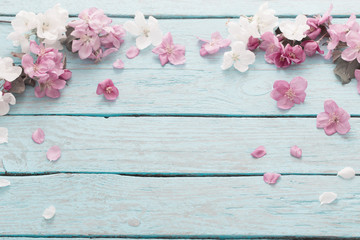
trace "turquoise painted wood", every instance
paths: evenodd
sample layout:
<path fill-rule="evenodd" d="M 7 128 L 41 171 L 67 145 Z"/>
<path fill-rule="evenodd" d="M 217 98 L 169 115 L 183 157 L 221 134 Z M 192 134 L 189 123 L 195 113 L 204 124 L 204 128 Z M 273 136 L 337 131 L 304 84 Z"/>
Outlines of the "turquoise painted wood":
<path fill-rule="evenodd" d="M 347 136 L 335 135 L 330 137 L 325 134 L 323 130 L 316 128 L 316 120 L 312 118 L 194 118 L 168 117 L 164 118 L 154 117 L 111 117 L 107 119 L 98 117 L 72 117 L 56 116 L 19 117 L 5 117 L 3 121 L 9 130 L 9 144 L 0 145 L 2 156 L 3 171 L 14 174 L 19 173 L 70 172 L 99 172 L 139 174 L 153 173 L 166 174 L 194 174 L 202 176 L 208 174 L 261 174 L 268 171 L 292 174 L 335 174 L 340 170 L 347 166 L 353 167 L 356 171 L 360 171 L 360 161 L 357 147 L 360 143 L 360 119 L 354 119 L 350 121 L 352 129 Z M 46 152 L 53 145 L 58 145 L 62 150 L 62 158 L 55 163 L 46 160 Z M 39 126 L 45 131 L 46 141 L 40 145 L 33 142 L 31 135 Z M 268 154 L 260 159 L 255 159 L 249 154 L 260 145 L 266 146 Z M 294 144 L 303 149 L 303 157 L 299 159 L 290 156 L 290 148 Z"/>
<path fill-rule="evenodd" d="M 101 236 L 105 235 L 126 236 L 228 236 L 236 237 L 253 236 L 334 236 L 355 237 L 360 235 L 359 224 L 360 212 L 355 210 L 360 203 L 359 178 L 348 181 L 333 176 L 283 176 L 276 186 L 265 185 L 261 177 L 252 177 L 176 178 L 132 177 L 102 174 L 95 175 L 57 174 L 58 175 L 23 177 L 5 177 L 12 182 L 12 186 L 0 190 L 1 202 L 0 208 L 1 214 L 0 228 L 2 236 L 11 236 L 19 233 L 31 235 L 53 236 L 90 235 Z M 338 200 L 332 205 L 321 205 L 317 197 L 324 191 L 334 191 L 338 193 Z M 46 221 L 41 217 L 43 210 L 53 204 L 57 210 L 54 218 L 50 221 Z"/>

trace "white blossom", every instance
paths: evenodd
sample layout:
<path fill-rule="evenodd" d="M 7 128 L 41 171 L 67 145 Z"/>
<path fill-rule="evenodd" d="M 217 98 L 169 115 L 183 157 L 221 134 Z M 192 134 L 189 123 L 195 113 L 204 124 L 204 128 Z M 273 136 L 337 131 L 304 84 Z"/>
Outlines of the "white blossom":
<path fill-rule="evenodd" d="M 247 44 L 250 37 L 251 36 L 255 38 L 259 38 L 260 36 L 259 32 L 258 31 L 257 22 L 255 21 L 250 21 L 248 18 L 241 16 L 237 22 L 232 21 L 227 23 L 227 26 L 229 34 L 229 39 L 233 42 L 240 41 L 246 44 Z"/>
<path fill-rule="evenodd" d="M 16 100 L 13 94 L 9 93 L 6 93 L 3 95 L 0 94 L 0 116 L 6 115 L 9 112 L 10 108 L 9 104 L 14 105 L 16 102 Z"/>
<path fill-rule="evenodd" d="M 266 32 L 273 32 L 274 28 L 278 26 L 278 17 L 275 16 L 275 10 L 271 9 L 268 8 L 268 2 L 265 2 L 260 6 L 258 11 L 253 17 L 253 21 L 257 23 L 258 30 L 261 35 L 265 33 Z"/>
<path fill-rule="evenodd" d="M 306 36 L 305 32 L 310 28 L 306 23 L 308 18 L 304 15 L 298 15 L 294 21 L 287 20 L 280 23 L 279 27 L 284 36 L 288 39 L 291 40 L 301 41 Z"/>
<path fill-rule="evenodd" d="M 235 68 L 241 72 L 244 72 L 248 70 L 248 65 L 254 63 L 255 59 L 255 54 L 252 52 L 246 49 L 246 46 L 244 42 L 238 41 L 231 44 L 231 51 L 225 52 L 224 55 L 223 63 L 221 67 L 224 70 L 230 68 L 233 64 Z"/>
<path fill-rule="evenodd" d="M 14 66 L 13 63 L 13 59 L 9 57 L 4 57 L 6 58 L 0 58 L 0 79 L 3 79 L 9 82 L 11 82 L 13 81 L 20 76 L 22 72 L 22 68 L 18 66 Z"/>

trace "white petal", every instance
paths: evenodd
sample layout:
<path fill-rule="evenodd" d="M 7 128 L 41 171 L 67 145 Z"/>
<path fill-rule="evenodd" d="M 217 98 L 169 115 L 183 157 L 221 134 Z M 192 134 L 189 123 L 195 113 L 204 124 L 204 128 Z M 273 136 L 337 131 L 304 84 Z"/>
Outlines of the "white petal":
<path fill-rule="evenodd" d="M 138 49 L 142 50 L 148 47 L 151 43 L 151 39 L 148 37 L 144 37 L 146 36 L 143 35 L 139 36 L 136 40 L 136 45 Z"/>
<path fill-rule="evenodd" d="M 14 95 L 11 93 L 5 93 L 3 96 L 3 100 L 4 102 L 12 105 L 16 104 L 16 100 Z"/>
<path fill-rule="evenodd" d="M 355 170 L 353 168 L 349 167 L 345 167 L 345 168 L 338 172 L 337 176 L 341 177 L 345 179 L 350 179 L 355 177 Z"/>
<path fill-rule="evenodd" d="M 135 14 L 134 20 L 137 25 L 141 28 L 142 27 L 147 26 L 147 22 L 146 21 L 143 13 L 139 11 L 138 10 Z"/>
<path fill-rule="evenodd" d="M 48 220 L 54 217 L 56 210 L 54 206 L 49 206 L 49 207 L 45 209 L 42 216 L 47 220 Z"/>
<path fill-rule="evenodd" d="M 126 31 L 135 36 L 136 36 L 140 35 L 141 31 L 141 30 L 137 24 L 133 21 L 128 21 L 122 26 L 124 27 Z"/>
<path fill-rule="evenodd" d="M 337 197 L 337 194 L 332 192 L 324 192 L 324 193 L 320 195 L 319 200 L 322 206 L 324 204 L 329 204 L 333 202 Z"/>
<path fill-rule="evenodd" d="M 5 187 L 10 185 L 10 181 L 9 181 L 5 179 L 0 179 L 0 188 Z"/>
<path fill-rule="evenodd" d="M 151 40 L 152 45 L 157 46 L 160 44 L 161 44 L 163 35 L 161 30 L 159 29 L 161 28 L 155 27 L 150 27 L 149 37 Z"/>
<path fill-rule="evenodd" d="M 238 54 L 242 53 L 246 48 L 246 47 L 245 43 L 240 41 L 235 41 L 237 42 L 233 42 L 231 45 L 231 48 L 233 52 L 233 53 Z"/>
<path fill-rule="evenodd" d="M 8 103 L 4 101 L 0 101 L 0 116 L 1 116 L 5 115 L 9 112 L 10 108 Z"/>
<path fill-rule="evenodd" d="M 3 127 L 0 127 L 0 144 L 5 143 L 9 142 L 8 141 L 8 129 Z"/>
<path fill-rule="evenodd" d="M 232 55 L 233 57 L 233 52 L 231 51 L 226 52 L 224 54 L 223 63 L 221 67 L 224 71 L 225 70 L 229 68 L 233 65 L 233 60 Z"/>
<path fill-rule="evenodd" d="M 241 62 L 239 61 L 235 61 L 234 66 L 238 71 L 243 72 L 247 71 L 248 69 L 248 65 L 241 64 Z"/>
<path fill-rule="evenodd" d="M 0 79 L 4 79 L 10 82 L 14 81 L 15 79 L 19 77 L 22 71 L 21 67 L 17 66 L 13 66 L 13 62 L 12 58 L 8 57 L 4 57 L 6 58 L 0 59 Z"/>
<path fill-rule="evenodd" d="M 158 25 L 158 20 L 152 16 L 149 16 L 148 21 L 149 25 Z"/>

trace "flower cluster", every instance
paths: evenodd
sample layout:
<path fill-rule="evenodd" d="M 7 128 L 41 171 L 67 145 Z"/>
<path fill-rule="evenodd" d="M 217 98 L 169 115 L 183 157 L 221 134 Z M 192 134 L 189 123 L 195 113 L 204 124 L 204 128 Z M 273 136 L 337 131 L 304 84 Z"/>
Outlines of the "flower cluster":
<path fill-rule="evenodd" d="M 37 80 L 37 85 L 35 88 L 35 96 L 41 98 L 45 96 L 45 95 L 51 98 L 60 98 L 60 92 L 59 90 L 64 88 L 66 84 L 66 81 L 70 79 L 72 74 L 71 71 L 65 68 L 64 58 L 63 54 L 56 49 L 52 48 L 46 48 L 42 43 L 38 45 L 35 41 L 30 41 L 30 50 L 36 57 L 35 63 L 33 57 L 29 54 L 25 54 L 22 58 L 22 65 L 26 74 L 32 79 Z"/>
<path fill-rule="evenodd" d="M 89 58 L 99 62 L 104 57 L 118 50 L 124 41 L 123 38 L 126 32 L 121 25 L 111 25 L 112 21 L 111 18 L 107 17 L 102 10 L 95 8 L 90 8 L 82 11 L 79 15 L 79 19 L 71 22 L 67 25 L 73 29 L 70 34 L 74 39 L 72 40 L 71 47 L 72 52 L 78 52 L 80 58 L 85 59 Z"/>
<path fill-rule="evenodd" d="M 66 26 L 68 18 L 68 11 L 62 8 L 57 3 L 53 8 L 49 9 L 44 13 L 36 14 L 32 12 L 21 11 L 16 15 L 15 19 L 11 21 L 12 26 L 15 31 L 8 35 L 8 39 L 12 41 L 15 46 L 21 46 L 22 52 L 25 53 L 29 53 L 30 49 L 30 40 L 32 36 L 35 36 L 40 42 L 45 44 L 46 47 L 50 47 L 58 49 L 62 49 L 61 40 L 65 38 Z"/>

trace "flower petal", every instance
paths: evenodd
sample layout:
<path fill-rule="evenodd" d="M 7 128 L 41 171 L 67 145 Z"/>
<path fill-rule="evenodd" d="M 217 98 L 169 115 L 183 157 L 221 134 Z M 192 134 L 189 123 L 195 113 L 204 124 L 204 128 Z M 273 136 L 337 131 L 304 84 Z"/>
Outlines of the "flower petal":
<path fill-rule="evenodd" d="M 9 181 L 5 179 L 0 179 L 0 188 L 9 186 L 11 184 L 10 181 Z"/>
<path fill-rule="evenodd" d="M 121 59 L 117 59 L 113 64 L 113 67 L 119 69 L 123 69 L 124 68 L 124 64 L 122 60 Z"/>
<path fill-rule="evenodd" d="M 275 173 L 266 173 L 263 175 L 263 179 L 265 183 L 270 184 L 275 184 L 280 176 L 281 176 L 281 174 Z"/>
<path fill-rule="evenodd" d="M 335 132 L 336 134 L 336 124 L 332 123 L 334 124 L 331 124 L 327 125 L 324 129 L 325 133 L 329 136 L 334 134 Z"/>
<path fill-rule="evenodd" d="M 148 47 L 151 43 L 151 39 L 148 37 L 146 37 L 142 35 L 140 36 L 136 39 L 136 45 L 138 49 L 142 50 Z"/>
<path fill-rule="evenodd" d="M 359 54 L 358 50 L 357 50 L 353 48 L 350 47 L 346 49 L 341 53 L 341 58 L 346 61 L 352 61 L 357 58 L 358 54 Z"/>
<path fill-rule="evenodd" d="M 307 83 L 308 84 L 306 79 L 301 77 L 295 77 L 295 79 L 294 77 L 290 83 L 290 87 L 294 90 L 295 93 L 300 93 L 304 92 L 307 87 Z"/>
<path fill-rule="evenodd" d="M 8 141 L 8 129 L 3 127 L 0 127 L 0 144 L 5 143 L 9 142 Z"/>
<path fill-rule="evenodd" d="M 339 122 L 337 123 L 335 129 L 336 129 L 336 133 L 337 132 L 342 135 L 343 135 L 349 132 L 351 128 L 349 121 L 344 121 L 346 122 Z"/>
<path fill-rule="evenodd" d="M 58 160 L 61 156 L 61 151 L 59 147 L 55 145 L 56 146 L 52 146 L 47 152 L 47 159 L 50 161 L 54 161 Z"/>
<path fill-rule="evenodd" d="M 251 154 L 254 158 L 260 158 L 264 156 L 265 154 L 266 156 L 266 150 L 264 146 L 260 146 L 254 150 Z"/>
<path fill-rule="evenodd" d="M 337 197 L 337 194 L 332 192 L 325 192 L 320 195 L 319 200 L 322 206 L 324 204 L 329 204 L 333 202 Z"/>
<path fill-rule="evenodd" d="M 283 109 L 285 110 L 290 109 L 294 106 L 294 102 L 292 101 L 287 97 L 284 97 L 280 99 L 277 102 L 277 104 L 278 108 Z"/>
<path fill-rule="evenodd" d="M 355 177 L 355 170 L 353 168 L 349 167 L 345 167 L 345 168 L 339 171 L 337 175 L 338 176 L 345 179 L 350 179 Z"/>
<path fill-rule="evenodd" d="M 331 100 L 327 100 L 324 102 L 324 106 L 325 112 L 326 112 L 330 114 L 330 113 L 334 113 L 339 107 L 338 106 L 335 102 L 336 101 L 334 101 L 330 99 Z"/>
<path fill-rule="evenodd" d="M 225 70 L 231 67 L 232 66 L 234 61 L 233 60 L 232 55 L 233 55 L 232 51 L 228 51 L 230 52 L 225 52 L 224 54 L 223 63 L 221 67 L 224 71 Z"/>
<path fill-rule="evenodd" d="M 49 206 L 49 207 L 45 209 L 42 215 L 46 220 L 48 220 L 54 217 L 56 212 L 56 210 L 54 206 Z"/>
<path fill-rule="evenodd" d="M 36 129 L 32 135 L 32 138 L 34 142 L 40 144 L 44 142 L 45 136 L 45 135 L 42 129 L 40 128 L 37 129 L 37 131 Z"/>
<path fill-rule="evenodd" d="M 302 149 L 301 149 L 297 146 L 295 145 L 291 147 L 290 152 L 291 155 L 297 158 L 301 158 L 302 154 Z"/>
<path fill-rule="evenodd" d="M 324 128 L 328 125 L 329 121 L 329 114 L 325 112 L 322 112 L 317 115 L 317 128 Z"/>
<path fill-rule="evenodd" d="M 137 24 L 133 21 L 128 21 L 124 23 L 124 27 L 126 31 L 127 31 L 131 34 L 137 36 L 141 34 L 141 30 Z"/>
<path fill-rule="evenodd" d="M 169 62 L 169 58 L 168 58 L 167 54 L 160 54 L 159 57 L 162 67 L 163 66 L 167 63 Z"/>
<path fill-rule="evenodd" d="M 136 55 L 137 57 L 140 51 L 136 46 L 133 46 L 129 48 L 126 52 L 126 54 L 127 58 L 131 59 L 136 57 Z"/>

